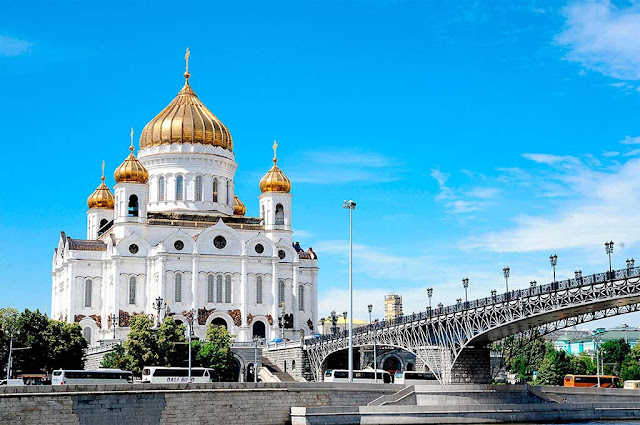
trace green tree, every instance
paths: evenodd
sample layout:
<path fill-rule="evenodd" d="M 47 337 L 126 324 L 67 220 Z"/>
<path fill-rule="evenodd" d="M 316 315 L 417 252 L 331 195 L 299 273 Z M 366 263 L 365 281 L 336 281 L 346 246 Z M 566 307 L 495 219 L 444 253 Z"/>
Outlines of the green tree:
<path fill-rule="evenodd" d="M 622 368 L 622 364 L 629 353 L 630 353 L 631 349 L 628 343 L 627 344 L 623 338 L 618 340 L 611 340 L 604 342 L 601 346 L 601 354 L 603 357 L 603 362 L 605 365 L 605 370 L 609 373 L 619 376 Z"/>
<path fill-rule="evenodd" d="M 197 348 L 196 360 L 200 365 L 214 369 L 220 377 L 226 378 L 231 372 L 233 361 L 233 356 L 231 348 L 234 337 L 230 334 L 226 328 L 210 324 L 207 330 L 204 343 L 198 342 L 191 348 Z"/>
<path fill-rule="evenodd" d="M 533 371 L 537 371 L 540 367 L 548 350 L 553 349 L 552 345 L 547 343 L 538 332 L 528 335 L 510 337 L 505 340 L 503 350 L 506 360 L 506 368 L 512 373 L 517 374 L 520 382 L 531 382 L 533 378 L 532 375 Z"/>
<path fill-rule="evenodd" d="M 46 336 L 49 356 L 47 363 L 44 365 L 48 373 L 55 369 L 84 369 L 84 351 L 87 347 L 87 342 L 82 333 L 81 327 L 76 323 L 71 324 L 55 320 L 49 320 Z"/>
<path fill-rule="evenodd" d="M 184 344 L 185 340 L 185 325 L 176 323 L 172 317 L 166 317 L 160 326 L 157 331 L 157 338 L 158 358 L 159 364 L 169 367 L 183 366 L 188 360 L 187 356 L 188 347 Z"/>
<path fill-rule="evenodd" d="M 49 324 L 50 320 L 38 310 L 32 311 L 26 308 L 19 317 L 17 321 L 17 335 L 14 339 L 14 347 L 28 348 L 20 351 L 14 358 L 13 370 L 17 372 L 38 373 L 46 372 L 50 364 L 49 341 L 47 337 Z"/>
<path fill-rule="evenodd" d="M 635 345 L 627 355 L 624 360 L 621 366 L 621 370 L 620 377 L 625 380 L 640 380 L 640 345 Z"/>
<path fill-rule="evenodd" d="M 11 336 L 17 329 L 17 324 L 20 314 L 18 310 L 11 308 L 2 308 L 0 311 L 0 370 L 6 366 L 8 361 L 8 355 Z M 0 378 L 4 378 L 4 376 L 0 376 Z"/>
<path fill-rule="evenodd" d="M 125 348 L 121 343 L 115 346 L 114 350 L 104 355 L 101 364 L 101 368 L 112 368 L 116 369 L 129 370 L 128 358 L 126 357 Z"/>
<path fill-rule="evenodd" d="M 158 364 L 158 355 L 156 335 L 153 330 L 153 320 L 145 315 L 136 315 L 130 318 L 130 332 L 125 343 L 126 355 L 126 363 L 130 371 L 137 375 L 141 375 L 142 370 L 145 366 Z"/>
<path fill-rule="evenodd" d="M 571 370 L 571 357 L 563 350 L 557 351 L 551 347 L 545 356 L 537 372 L 536 384 L 547 385 L 562 385 L 565 377 Z"/>
<path fill-rule="evenodd" d="M 570 371 L 569 373 L 577 375 L 588 375 L 595 374 L 595 370 L 596 366 L 589 356 L 584 354 L 579 355 L 574 355 L 570 357 Z"/>

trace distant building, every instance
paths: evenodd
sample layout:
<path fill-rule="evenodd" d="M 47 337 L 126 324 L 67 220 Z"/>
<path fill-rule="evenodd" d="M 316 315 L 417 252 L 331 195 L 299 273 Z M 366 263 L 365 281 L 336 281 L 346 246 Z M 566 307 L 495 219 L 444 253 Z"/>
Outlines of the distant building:
<path fill-rule="evenodd" d="M 579 354 L 585 352 L 594 353 L 594 337 L 592 333 L 587 331 L 567 331 L 553 342 L 555 350 L 563 350 L 569 354 Z M 608 330 L 599 335 L 600 344 L 612 340 L 626 339 L 631 347 L 635 346 L 640 338 L 640 329 L 633 327 L 627 327 L 626 330 L 622 327 L 617 327 Z"/>
<path fill-rule="evenodd" d="M 390 320 L 395 319 L 403 315 L 402 304 L 402 296 L 395 294 L 390 294 L 385 297 L 384 303 L 385 305 L 385 320 Z"/>

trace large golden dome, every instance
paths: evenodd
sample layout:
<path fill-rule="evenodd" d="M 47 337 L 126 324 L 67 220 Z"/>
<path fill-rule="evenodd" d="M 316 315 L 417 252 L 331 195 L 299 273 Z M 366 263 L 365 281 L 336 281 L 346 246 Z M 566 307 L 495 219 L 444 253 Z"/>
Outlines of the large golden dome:
<path fill-rule="evenodd" d="M 147 183 L 149 177 L 149 173 L 136 157 L 133 152 L 134 148 L 133 143 L 133 130 L 132 128 L 131 133 L 132 141 L 131 139 L 130 154 L 124 161 L 114 172 L 114 177 L 117 183 Z"/>
<path fill-rule="evenodd" d="M 87 202 L 89 208 L 114 209 L 115 199 L 113 194 L 110 190 L 105 184 L 104 169 L 104 161 L 103 163 L 103 171 L 101 179 L 102 181 L 101 183 L 92 194 L 88 197 Z"/>
<path fill-rule="evenodd" d="M 243 202 L 239 199 L 237 195 L 234 195 L 234 204 L 233 215 L 238 216 L 244 216 L 246 213 L 246 207 Z"/>
<path fill-rule="evenodd" d="M 201 102 L 189 84 L 188 58 L 189 52 L 187 48 L 187 69 L 184 75 L 186 80 L 184 86 L 169 105 L 144 127 L 140 140 L 140 150 L 156 145 L 176 143 L 181 144 L 198 144 L 218 146 L 233 151 L 233 143 L 231 134 L 224 124 Z"/>
<path fill-rule="evenodd" d="M 259 186 L 262 193 L 269 192 L 278 192 L 289 193 L 291 189 L 291 183 L 290 181 L 277 165 L 277 157 L 276 153 L 277 145 L 275 141 L 273 146 L 274 152 L 274 156 L 273 160 L 274 164 L 268 172 L 263 177 L 260 181 L 260 185 Z"/>

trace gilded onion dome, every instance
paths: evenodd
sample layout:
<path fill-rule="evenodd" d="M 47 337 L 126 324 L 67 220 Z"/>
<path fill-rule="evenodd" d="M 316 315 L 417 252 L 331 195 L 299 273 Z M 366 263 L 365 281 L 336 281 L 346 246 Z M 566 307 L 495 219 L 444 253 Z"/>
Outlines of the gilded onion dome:
<path fill-rule="evenodd" d="M 246 213 L 246 207 L 243 202 L 239 199 L 237 195 L 234 195 L 234 204 L 233 215 L 238 216 L 244 216 Z"/>
<path fill-rule="evenodd" d="M 260 181 L 260 189 L 262 193 L 269 192 L 278 192 L 289 193 L 291 189 L 291 183 L 290 181 L 277 165 L 277 157 L 276 153 L 277 145 L 275 141 L 273 146 L 274 152 L 274 156 L 273 160 L 274 164 L 268 172 L 263 177 Z"/>
<path fill-rule="evenodd" d="M 140 162 L 133 153 L 134 149 L 133 142 L 133 128 L 131 131 L 131 139 L 130 154 L 118 168 L 114 171 L 114 177 L 117 183 L 147 183 L 149 178 L 149 174 L 145 167 Z"/>
<path fill-rule="evenodd" d="M 140 150 L 157 145 L 174 143 L 183 144 L 197 144 L 219 146 L 228 150 L 233 151 L 233 143 L 231 135 L 227 128 L 199 99 L 189 84 L 188 60 L 190 53 L 188 49 L 185 57 L 187 65 L 184 75 L 186 80 L 184 86 L 170 104 L 144 127 L 140 140 Z"/>
<path fill-rule="evenodd" d="M 103 163 L 103 168 L 101 180 L 102 180 L 101 184 L 97 187 L 95 191 L 88 197 L 87 202 L 89 208 L 114 209 L 115 199 L 113 194 L 110 189 L 106 186 L 105 182 L 104 171 L 104 161 Z"/>

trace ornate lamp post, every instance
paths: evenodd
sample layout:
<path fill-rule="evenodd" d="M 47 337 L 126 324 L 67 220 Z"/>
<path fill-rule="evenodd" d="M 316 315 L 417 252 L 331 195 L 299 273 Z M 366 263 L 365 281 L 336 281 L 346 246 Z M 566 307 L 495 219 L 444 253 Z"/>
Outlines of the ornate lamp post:
<path fill-rule="evenodd" d="M 347 201 L 345 200 L 343 204 L 343 208 L 348 209 L 350 218 L 350 236 L 349 265 L 349 341 L 348 364 L 349 373 L 348 376 L 348 382 L 353 383 L 353 337 L 352 333 L 353 327 L 353 212 L 356 207 L 356 203 L 352 200 Z"/>
<path fill-rule="evenodd" d="M 438 306 L 439 311 L 441 312 L 443 308 L 443 304 L 441 303 L 439 303 Z"/>
<path fill-rule="evenodd" d="M 635 262 L 633 258 L 631 259 L 627 259 L 626 261 L 627 271 L 629 271 L 634 268 L 634 264 Z"/>
<path fill-rule="evenodd" d="M 322 328 L 322 335 L 324 335 L 324 326 L 326 319 L 325 317 L 322 317 L 320 320 Z"/>
<path fill-rule="evenodd" d="M 113 328 L 113 338 L 115 341 L 116 337 L 116 326 L 118 326 L 118 318 L 113 312 L 109 317 L 111 320 L 111 325 Z"/>
<path fill-rule="evenodd" d="M 376 342 L 376 338 L 374 334 L 373 345 L 374 357 L 373 361 L 374 367 L 374 382 L 377 383 L 377 355 Z M 372 320 L 371 316 L 373 307 L 370 303 L 367 307 L 368 309 L 370 321 L 370 327 L 372 324 Z"/>
<path fill-rule="evenodd" d="M 335 335 L 337 334 L 337 326 L 338 316 L 335 311 L 330 312 L 330 316 L 329 320 L 331 321 L 332 325 L 332 334 Z"/>
<path fill-rule="evenodd" d="M 610 278 L 612 278 L 611 273 L 612 275 L 612 260 L 611 256 L 613 252 L 614 244 L 613 240 L 609 242 L 605 242 L 605 250 L 608 255 L 609 259 L 609 264 L 610 268 L 609 272 L 610 274 Z"/>
<path fill-rule="evenodd" d="M 503 274 L 505 278 L 506 286 L 506 292 L 508 295 L 509 289 L 508 285 L 508 281 L 510 274 L 510 268 L 508 267 L 504 267 L 503 270 Z"/>
<path fill-rule="evenodd" d="M 494 302 L 497 294 L 497 290 L 493 289 L 495 290 L 491 290 L 491 295 L 494 300 Z"/>
<path fill-rule="evenodd" d="M 628 324 L 624 323 L 620 325 L 624 328 L 624 335 L 625 343 L 628 343 L 627 333 L 627 329 L 629 326 Z"/>
<path fill-rule="evenodd" d="M 191 309 L 183 314 L 187 322 L 188 326 L 188 354 L 189 358 L 188 363 L 188 382 L 191 383 L 192 377 L 192 359 L 191 346 L 193 330 L 193 325 L 195 314 L 195 309 Z"/>
<path fill-rule="evenodd" d="M 467 277 L 462 279 L 463 286 L 465 291 L 465 304 L 468 303 L 468 294 L 469 278 Z"/>
<path fill-rule="evenodd" d="M 167 313 L 166 311 L 168 307 L 167 303 L 163 302 L 163 298 L 161 297 L 157 297 L 154 302 L 153 305 L 154 308 L 157 313 L 156 316 L 156 325 L 158 328 L 161 324 L 160 318 L 160 314 L 162 310 L 165 310 L 165 318 Z"/>
<path fill-rule="evenodd" d="M 550 260 L 550 263 L 553 269 L 553 281 L 555 284 L 556 280 L 556 269 L 558 256 L 556 254 L 549 256 Z"/>
<path fill-rule="evenodd" d="M 538 281 L 534 280 L 530 282 L 530 286 L 531 288 L 535 288 L 537 286 L 537 282 Z"/>
<path fill-rule="evenodd" d="M 431 314 L 431 309 L 432 304 L 431 304 L 433 292 L 433 288 L 428 288 L 427 291 L 427 293 L 429 301 L 429 311 Z"/>
<path fill-rule="evenodd" d="M 342 313 L 342 316 L 344 320 L 344 322 L 343 333 L 346 330 L 347 326 L 346 327 L 347 323 L 348 312 L 346 311 Z"/>

